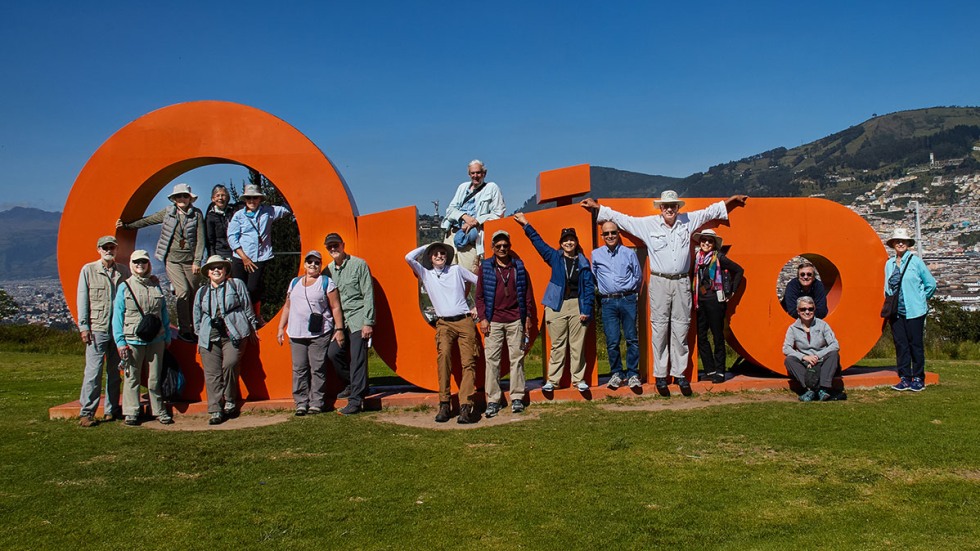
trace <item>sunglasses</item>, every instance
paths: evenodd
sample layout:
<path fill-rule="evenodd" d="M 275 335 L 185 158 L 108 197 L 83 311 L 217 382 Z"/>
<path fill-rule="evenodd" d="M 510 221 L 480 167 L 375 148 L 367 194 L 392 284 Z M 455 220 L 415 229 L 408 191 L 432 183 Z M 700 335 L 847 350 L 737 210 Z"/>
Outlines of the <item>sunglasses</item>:
<path fill-rule="evenodd" d="M 327 244 L 326 247 L 329 250 L 336 249 L 340 248 L 341 244 L 336 242 L 332 242 L 334 243 Z"/>
<path fill-rule="evenodd" d="M 179 199 L 186 198 L 190 198 L 190 194 L 184 193 L 179 193 L 181 194 L 177 194 L 173 195 L 174 198 Z"/>
<path fill-rule="evenodd" d="M 218 271 L 223 271 L 225 270 L 225 266 L 219 266 L 213 266 L 209 268 L 209 271 L 213 272 Z"/>
<path fill-rule="evenodd" d="M 800 307 L 802 308 L 798 308 L 798 312 L 804 313 L 805 312 L 813 312 L 815 309 L 812 307 Z"/>
<path fill-rule="evenodd" d="M 438 256 L 447 256 L 447 254 L 445 251 L 441 250 L 436 250 L 435 252 L 434 250 L 431 256 L 435 257 Z"/>
<path fill-rule="evenodd" d="M 99 248 L 104 251 L 109 251 L 114 250 L 118 247 L 115 245 L 104 245 Z"/>
<path fill-rule="evenodd" d="M 138 265 L 142 265 L 149 264 L 149 260 L 143 259 L 136 259 L 138 260 L 133 260 L 133 263 Z"/>
<path fill-rule="evenodd" d="M 810 278 L 814 277 L 814 273 L 810 272 L 802 272 L 804 273 L 800 273 L 799 276 L 801 278 Z"/>
<path fill-rule="evenodd" d="M 322 264 L 323 263 L 319 260 L 314 260 L 306 260 L 305 263 L 310 265 L 314 265 L 318 266 Z"/>
<path fill-rule="evenodd" d="M 493 245 L 493 248 L 496 249 L 503 250 L 508 249 L 512 246 L 508 243 L 501 243 Z"/>
<path fill-rule="evenodd" d="M 616 236 L 620 234 L 619 233 L 618 231 L 608 231 L 606 232 L 602 232 L 601 236 L 606 237 Z"/>

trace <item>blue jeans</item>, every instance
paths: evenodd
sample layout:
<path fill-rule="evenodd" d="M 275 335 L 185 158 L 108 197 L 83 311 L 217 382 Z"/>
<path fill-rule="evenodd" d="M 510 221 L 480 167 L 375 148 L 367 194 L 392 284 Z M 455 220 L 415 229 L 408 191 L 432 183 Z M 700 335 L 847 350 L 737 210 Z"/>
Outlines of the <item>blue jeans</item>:
<path fill-rule="evenodd" d="M 106 402 L 104 406 L 104 414 L 121 414 L 120 401 L 120 387 L 121 379 L 119 371 L 119 365 L 120 361 L 117 349 L 110 333 L 92 331 L 92 342 L 86 346 L 86 364 L 83 377 L 83 383 L 80 394 L 80 417 L 94 416 L 99 408 L 101 398 L 103 374 L 103 363 L 105 363 L 105 386 Z"/>
<path fill-rule="evenodd" d="M 637 328 L 637 293 L 629 296 L 618 298 L 600 298 L 601 310 L 611 376 L 619 372 L 621 378 L 626 379 L 633 376 L 638 376 L 639 350 Z M 620 342 L 621 336 L 625 338 L 627 346 L 626 363 L 626 370 L 623 369 L 620 351 Z"/>

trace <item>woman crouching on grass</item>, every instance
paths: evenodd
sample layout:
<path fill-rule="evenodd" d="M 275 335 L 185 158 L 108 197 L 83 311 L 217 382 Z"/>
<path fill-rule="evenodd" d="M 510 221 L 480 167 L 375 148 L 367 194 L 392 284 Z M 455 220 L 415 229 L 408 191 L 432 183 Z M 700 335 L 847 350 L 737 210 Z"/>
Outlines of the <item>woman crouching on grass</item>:
<path fill-rule="evenodd" d="M 171 341 L 168 311 L 158 278 L 151 274 L 152 268 L 147 250 L 135 250 L 130 257 L 131 276 L 118 286 L 113 307 L 113 337 L 118 350 L 124 372 L 123 397 L 123 411 L 126 426 L 135 426 L 139 424 L 140 401 L 140 387 L 144 363 L 148 365 L 147 388 L 152 413 L 162 425 L 173 424 L 173 418 L 165 408 L 161 392 L 164 349 Z"/>
<path fill-rule="evenodd" d="M 332 340 L 342 347 L 344 343 L 344 325 L 338 290 L 334 282 L 327 276 L 321 274 L 322 254 L 314 250 L 305 255 L 305 275 L 292 279 L 282 311 L 277 336 L 278 344 L 283 345 L 288 327 L 293 370 L 293 396 L 296 408 L 295 416 L 321 413 L 325 406 L 326 368 L 327 351 Z"/>
<path fill-rule="evenodd" d="M 839 344 L 833 331 L 825 321 L 815 317 L 816 306 L 813 297 L 803 296 L 797 300 L 796 309 L 799 318 L 788 327 L 784 341 L 783 352 L 786 357 L 784 364 L 788 373 L 807 390 L 798 397 L 802 402 L 840 400 L 847 399 L 843 389 L 839 392 L 833 390 L 833 379 L 840 370 Z"/>
<path fill-rule="evenodd" d="M 231 260 L 213 254 L 202 267 L 209 281 L 198 290 L 195 298 L 193 316 L 207 389 L 209 425 L 220 424 L 237 413 L 236 405 L 238 396 L 239 362 L 249 340 L 255 339 L 255 329 L 258 325 L 245 283 L 238 279 L 230 278 Z"/>

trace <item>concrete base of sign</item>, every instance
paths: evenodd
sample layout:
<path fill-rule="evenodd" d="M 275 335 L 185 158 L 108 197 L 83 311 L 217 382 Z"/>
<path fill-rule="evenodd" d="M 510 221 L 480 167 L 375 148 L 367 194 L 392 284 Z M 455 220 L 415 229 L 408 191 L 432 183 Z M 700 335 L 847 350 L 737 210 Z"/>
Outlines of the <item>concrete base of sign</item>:
<path fill-rule="evenodd" d="M 564 388 L 543 394 L 540 388 L 541 382 L 537 380 L 529 382 L 527 396 L 531 403 L 591 400 L 596 400 L 614 396 L 619 397 L 653 397 L 658 396 L 655 386 L 650 383 L 637 390 L 622 387 L 613 391 L 604 385 L 592 387 L 584 393 L 572 388 Z M 422 405 L 438 406 L 438 394 L 424 391 L 412 386 L 407 386 L 371 387 L 374 392 L 365 399 L 366 410 L 379 410 L 387 407 L 396 408 L 407 408 Z M 756 377 L 745 375 L 737 375 L 720 384 L 708 382 L 695 382 L 691 385 L 694 392 L 704 394 L 745 391 L 780 390 L 789 390 L 791 386 L 789 379 L 782 377 Z M 835 379 L 835 388 L 843 385 L 845 389 L 883 387 L 897 384 L 898 378 L 893 368 L 869 368 L 853 367 L 844 372 L 843 376 Z M 272 399 L 241 404 L 242 412 L 293 411 L 294 405 L 291 399 Z M 203 415 L 207 413 L 207 402 L 176 402 L 167 404 L 175 415 Z M 77 418 L 80 405 L 78 400 L 49 408 L 49 419 Z M 926 386 L 939 384 L 939 374 L 931 372 L 926 372 Z M 677 385 L 670 385 L 671 395 L 682 398 Z M 346 400 L 338 400 L 331 405 L 338 409 L 346 405 Z M 483 401 L 482 394 L 477 400 Z M 101 407 L 98 416 L 102 415 Z"/>

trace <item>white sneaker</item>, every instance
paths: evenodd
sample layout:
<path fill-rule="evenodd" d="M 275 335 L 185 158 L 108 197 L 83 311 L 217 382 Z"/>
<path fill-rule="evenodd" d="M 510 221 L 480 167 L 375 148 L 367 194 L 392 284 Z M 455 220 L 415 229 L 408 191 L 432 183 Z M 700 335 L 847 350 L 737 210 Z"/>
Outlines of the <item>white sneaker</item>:
<path fill-rule="evenodd" d="M 607 384 L 607 387 L 614 390 L 619 388 L 623 384 L 623 380 L 618 373 L 612 375 Z"/>
<path fill-rule="evenodd" d="M 581 381 L 576 385 L 579 392 L 585 392 L 589 390 L 589 386 L 585 381 Z"/>
<path fill-rule="evenodd" d="M 639 378 L 639 377 L 634 375 L 629 378 L 628 382 L 628 386 L 632 389 L 637 389 L 642 387 L 642 383 Z"/>
<path fill-rule="evenodd" d="M 550 383 L 552 382 L 548 382 L 542 386 L 541 389 L 544 392 L 553 392 L 555 388 L 554 384 Z"/>

